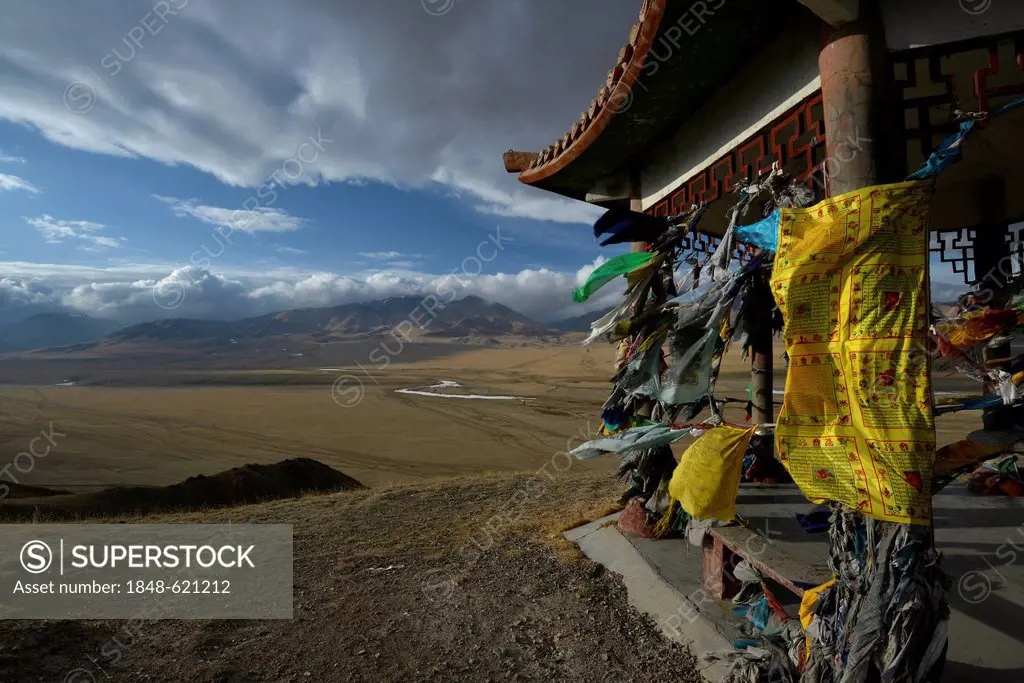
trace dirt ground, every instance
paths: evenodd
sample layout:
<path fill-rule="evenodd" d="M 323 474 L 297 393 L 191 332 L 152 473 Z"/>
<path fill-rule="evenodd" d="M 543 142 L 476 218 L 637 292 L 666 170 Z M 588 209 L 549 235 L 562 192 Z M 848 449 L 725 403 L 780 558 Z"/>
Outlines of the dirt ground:
<path fill-rule="evenodd" d="M 581 556 L 559 532 L 606 513 L 619 492 L 618 481 L 573 466 L 553 478 L 504 475 L 351 492 L 186 515 L 149 517 L 151 523 L 293 523 L 295 538 L 295 609 L 293 621 L 149 621 L 130 627 L 128 622 L 0 622 L 0 681 L 91 683 L 98 681 L 443 681 L 543 680 L 548 681 L 701 681 L 694 658 L 683 648 L 665 640 L 650 621 L 628 606 L 622 582 Z"/>

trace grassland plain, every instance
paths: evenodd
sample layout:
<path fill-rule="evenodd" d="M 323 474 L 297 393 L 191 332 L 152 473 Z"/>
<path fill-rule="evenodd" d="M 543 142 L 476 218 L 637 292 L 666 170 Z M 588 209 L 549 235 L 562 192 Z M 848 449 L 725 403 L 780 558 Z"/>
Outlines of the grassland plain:
<path fill-rule="evenodd" d="M 91 492 L 117 485 L 165 486 L 197 474 L 210 474 L 246 464 L 310 457 L 353 477 L 371 488 L 235 507 L 99 519 L 124 523 L 290 523 L 295 525 L 295 618 L 291 621 L 0 622 L 0 681 L 81 681 L 504 680 L 642 681 L 656 672 L 683 681 L 701 680 L 691 654 L 663 640 L 653 625 L 629 608 L 622 583 L 585 559 L 560 537 L 562 531 L 612 511 L 623 485 L 612 477 L 612 458 L 551 468 L 553 457 L 593 434 L 608 390 L 613 350 L 601 344 L 588 351 L 575 346 L 473 348 L 378 369 L 351 365 L 273 369 L 137 368 L 127 386 L 54 386 L 0 385 L 0 466 L 11 462 L 41 430 L 55 427 L 54 448 L 19 476 L 25 484 Z M 736 352 L 727 355 L 717 394 L 744 400 L 750 373 Z M 513 396 L 531 400 L 474 400 L 396 393 L 400 389 L 428 387 L 446 381 L 460 383 L 431 392 Z M 947 443 L 980 426 L 970 413 L 939 419 L 939 442 Z M 742 422 L 742 402 L 728 406 L 727 418 Z M 776 387 L 782 389 L 786 367 L 776 366 Z"/>
<path fill-rule="evenodd" d="M 118 485 L 167 485 L 197 474 L 209 474 L 250 463 L 269 463 L 298 456 L 316 459 L 370 486 L 497 471 L 535 471 L 550 455 L 598 429 L 600 407 L 608 393 L 613 350 L 597 344 L 589 350 L 574 346 L 469 349 L 454 355 L 406 363 L 399 358 L 383 371 L 372 365 L 261 370 L 190 370 L 150 376 L 160 386 L 42 386 L 0 385 L 0 468 L 26 449 L 30 440 L 52 423 L 61 435 L 47 457 L 36 459 L 31 471 L 17 474 L 25 484 L 86 490 Z M 718 394 L 739 400 L 725 411 L 728 418 L 741 423 L 750 375 L 736 351 L 728 353 L 717 387 Z M 514 396 L 532 400 L 469 400 L 397 393 L 398 389 L 430 386 L 445 379 L 464 386 L 437 392 Z M 977 414 L 963 413 L 938 419 L 939 443 L 948 443 L 981 426 Z M 781 402 L 786 366 L 776 362 L 776 411 Z M 960 389 L 962 383 L 938 378 L 936 388 Z M 598 461 L 585 467 L 607 472 L 613 465 Z M 138 369 L 137 381 L 146 381 L 146 368 Z"/>

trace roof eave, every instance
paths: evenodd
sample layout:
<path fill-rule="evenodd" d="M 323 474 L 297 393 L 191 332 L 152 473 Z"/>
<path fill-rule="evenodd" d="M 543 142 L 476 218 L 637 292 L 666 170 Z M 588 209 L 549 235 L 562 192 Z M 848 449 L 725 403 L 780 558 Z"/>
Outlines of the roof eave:
<path fill-rule="evenodd" d="M 582 117 L 566 135 L 554 145 L 543 150 L 533 166 L 520 174 L 519 181 L 529 185 L 538 185 L 576 160 L 592 143 L 598 139 L 617 114 L 627 109 L 632 99 L 632 89 L 641 75 L 645 61 L 657 35 L 665 15 L 666 0 L 646 0 L 641 11 L 639 22 L 633 26 L 630 35 L 630 42 L 620 51 L 618 64 L 609 73 L 607 81 Z"/>
<path fill-rule="evenodd" d="M 522 153 L 512 160 L 506 153 L 506 171 L 517 173 L 522 183 L 582 201 L 592 194 L 601 194 L 600 179 L 632 175 L 650 147 L 676 131 L 698 107 L 702 106 L 756 54 L 757 46 L 804 13 L 807 20 L 821 21 L 797 1 L 767 7 L 758 0 L 732 0 L 698 21 L 687 4 L 668 4 L 667 0 L 645 0 L 639 22 L 632 27 L 629 42 L 620 50 L 619 59 L 587 110 L 557 142 L 540 151 L 528 165 Z"/>

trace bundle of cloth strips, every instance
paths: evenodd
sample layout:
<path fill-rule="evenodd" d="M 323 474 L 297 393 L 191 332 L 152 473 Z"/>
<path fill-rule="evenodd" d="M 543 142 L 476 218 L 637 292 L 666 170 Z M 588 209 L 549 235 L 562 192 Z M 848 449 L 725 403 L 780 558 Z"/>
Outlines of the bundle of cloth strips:
<path fill-rule="evenodd" d="M 748 636 L 727 653 L 730 683 L 767 681 L 920 683 L 939 680 L 945 659 L 949 612 L 943 589 L 946 583 L 931 536 L 932 493 L 987 461 L 970 485 L 982 493 L 1020 495 L 1022 482 L 1017 459 L 1005 446 L 964 441 L 935 451 L 934 415 L 961 410 L 1014 410 L 1024 402 L 1024 354 L 1009 354 L 1009 342 L 1024 321 L 1024 277 L 1013 277 L 997 296 L 962 295 L 956 306 L 942 312 L 930 304 L 928 276 L 928 208 L 936 174 L 959 158 L 964 140 L 985 117 L 976 115 L 935 151 L 924 168 L 906 181 L 824 199 L 777 168 L 753 182 L 740 183 L 726 224 L 712 230 L 724 235 L 713 251 L 696 248 L 709 242 L 701 229 L 707 206 L 695 204 L 678 216 L 658 217 L 620 209 L 608 210 L 593 227 L 603 246 L 642 242 L 646 250 L 616 255 L 594 271 L 572 297 L 582 304 L 612 282 L 625 282 L 624 296 L 610 312 L 592 323 L 585 345 L 602 339 L 618 346 L 613 386 L 602 410 L 601 436 L 571 451 L 579 460 L 614 454 L 627 487 L 621 499 L 628 512 L 641 510 L 654 537 L 680 533 L 699 545 L 711 525 L 736 523 L 736 499 L 741 481 L 795 482 L 814 506 L 800 520 L 806 529 L 828 530 L 830 581 L 804 586 L 798 614 L 788 614 L 755 567 L 743 562 L 732 571 L 742 588 L 733 600 Z M 733 343 L 748 353 L 752 334 L 767 325 L 784 336 L 788 369 L 784 404 L 776 425 L 755 425 L 747 423 L 727 422 L 722 410 L 734 399 L 714 395 L 723 353 Z M 932 366 L 978 379 L 985 393 L 935 404 L 930 384 Z M 684 438 L 694 439 L 677 460 L 671 446 Z M 758 297 L 759 285 L 769 282 L 773 301 Z M 939 353 L 904 354 L 913 344 Z M 847 225 L 860 225 L 848 238 Z"/>
<path fill-rule="evenodd" d="M 688 435 L 699 435 L 716 426 L 726 427 L 721 411 L 727 402 L 746 402 L 749 421 L 749 400 L 715 397 L 714 386 L 724 351 L 734 341 L 747 353 L 751 330 L 773 321 L 771 302 L 754 301 L 755 278 L 765 277 L 771 265 L 771 248 L 751 249 L 739 259 L 738 222 L 758 203 L 762 212 L 742 234 L 748 236 L 779 207 L 811 203 L 814 194 L 778 171 L 764 180 L 740 186 L 726 236 L 712 253 L 696 251 L 703 239 L 698 228 L 706 212 L 706 205 L 691 206 L 684 214 L 666 218 L 620 209 L 609 210 L 594 224 L 595 237 L 604 237 L 602 245 L 643 242 L 647 250 L 616 255 L 592 272 L 584 284 L 573 292 L 574 301 L 584 303 L 611 282 L 626 280 L 625 295 L 616 307 L 594 322 L 584 345 L 603 339 L 619 345 L 613 387 L 602 411 L 601 438 L 580 446 L 572 454 L 583 460 L 611 453 L 620 460 L 619 474 L 628 482 L 622 500 L 645 506 L 650 524 L 660 523 L 665 532 L 675 516 L 679 527 L 690 514 L 670 495 L 669 484 L 677 467 L 670 445 Z M 752 427 L 745 428 L 751 432 L 735 455 L 738 474 L 762 481 L 788 481 L 786 469 L 773 457 L 768 436 L 754 436 Z"/>

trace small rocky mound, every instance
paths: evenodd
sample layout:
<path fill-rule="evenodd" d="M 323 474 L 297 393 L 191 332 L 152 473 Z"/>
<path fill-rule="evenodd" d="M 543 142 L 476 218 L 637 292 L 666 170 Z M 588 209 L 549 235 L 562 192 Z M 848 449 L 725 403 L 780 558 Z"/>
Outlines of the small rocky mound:
<path fill-rule="evenodd" d="M 0 487 L 0 499 L 13 499 L 36 498 L 52 496 L 68 495 L 67 491 L 15 483 L 4 481 Z M 5 495 L 2 489 L 4 485 L 7 490 Z"/>
<path fill-rule="evenodd" d="M 217 507 L 244 504 L 276 499 L 296 497 L 305 493 L 318 493 L 365 488 L 360 482 L 316 460 L 305 458 L 298 458 L 267 465 L 251 464 L 212 475 L 191 477 L 182 482 L 159 489 L 161 497 L 169 500 L 187 502 L 187 507 Z M 152 495 L 152 490 L 147 490 L 147 495 Z"/>
<path fill-rule="evenodd" d="M 22 518 L 37 515 L 41 518 L 115 516 L 242 505 L 278 499 L 293 498 L 310 493 L 322 493 L 365 488 L 360 482 L 318 461 L 306 458 L 298 458 L 267 465 L 251 464 L 214 474 L 191 477 L 179 483 L 161 487 L 119 487 L 91 493 L 26 497 L 0 502 L 0 518 Z"/>

